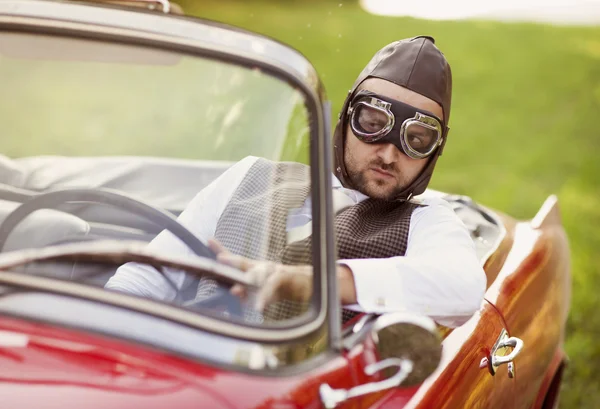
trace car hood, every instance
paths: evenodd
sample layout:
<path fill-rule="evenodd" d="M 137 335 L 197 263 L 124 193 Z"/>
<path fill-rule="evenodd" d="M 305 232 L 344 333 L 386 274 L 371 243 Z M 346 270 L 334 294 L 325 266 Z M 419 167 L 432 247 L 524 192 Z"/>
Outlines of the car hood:
<path fill-rule="evenodd" d="M 179 409 L 191 408 L 202 409 L 239 408 L 241 403 L 236 396 L 248 391 L 243 403 L 245 408 L 257 406 L 267 397 L 260 392 L 260 378 L 214 368 L 202 363 L 172 356 L 162 352 L 89 334 L 74 332 L 39 324 L 1 318 L 0 323 L 0 394 L 3 405 L 12 409 L 49 407 L 65 409 L 74 408 L 164 408 L 172 407 Z"/>

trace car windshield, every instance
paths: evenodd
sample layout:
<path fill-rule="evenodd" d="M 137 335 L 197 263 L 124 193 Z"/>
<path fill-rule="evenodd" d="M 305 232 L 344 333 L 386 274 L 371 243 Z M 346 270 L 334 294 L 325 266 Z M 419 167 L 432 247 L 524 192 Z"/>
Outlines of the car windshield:
<path fill-rule="evenodd" d="M 54 36 L 19 33 L 0 33 L 0 85 L 6 98 L 0 99 L 0 122 L 4 123 L 0 145 L 0 253 L 108 240 L 145 242 L 150 253 L 181 259 L 215 256 L 201 245 L 214 238 L 227 250 L 254 260 L 312 264 L 309 217 L 303 209 L 310 208 L 309 145 L 311 120 L 304 94 L 291 85 L 256 66 L 243 66 L 221 60 L 139 46 Z M 252 293 L 243 299 L 231 299 L 228 290 L 232 281 L 220 281 L 216 275 L 203 276 L 160 263 L 127 263 L 85 258 L 28 264 L 15 267 L 11 271 L 85 283 L 103 288 L 112 280 L 106 291 L 128 292 L 138 297 L 151 298 L 208 314 L 261 326 L 297 317 L 312 310 L 311 305 L 283 301 L 261 313 L 254 311 Z M 175 216 L 192 235 L 167 230 L 163 214 Z"/>

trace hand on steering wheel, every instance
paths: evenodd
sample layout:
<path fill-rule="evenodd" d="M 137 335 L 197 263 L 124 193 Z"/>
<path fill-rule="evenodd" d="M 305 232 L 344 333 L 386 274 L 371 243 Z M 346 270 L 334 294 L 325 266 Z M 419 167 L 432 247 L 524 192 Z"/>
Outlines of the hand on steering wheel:
<path fill-rule="evenodd" d="M 313 272 L 312 265 L 286 265 L 270 261 L 258 261 L 231 253 L 216 240 L 209 240 L 208 245 L 217 255 L 217 261 L 228 265 L 246 272 L 246 276 L 251 283 L 259 287 L 258 294 L 256 298 L 255 309 L 261 312 L 269 305 L 284 300 L 304 303 L 309 302 L 312 294 Z M 246 298 L 247 294 L 246 288 L 239 284 L 235 284 L 230 292 L 242 298 Z"/>

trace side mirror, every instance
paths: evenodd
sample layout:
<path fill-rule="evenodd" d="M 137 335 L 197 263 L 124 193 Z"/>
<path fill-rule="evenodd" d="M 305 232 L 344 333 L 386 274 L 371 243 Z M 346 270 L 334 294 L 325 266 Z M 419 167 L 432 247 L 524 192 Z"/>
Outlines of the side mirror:
<path fill-rule="evenodd" d="M 374 375 L 378 372 L 384 373 L 381 380 L 357 386 L 350 389 L 334 389 L 323 383 L 320 388 L 321 401 L 326 409 L 333 409 L 339 404 L 351 398 L 401 386 L 411 386 L 420 384 L 435 371 L 441 360 L 442 347 L 436 324 L 429 318 L 406 313 L 389 313 L 378 317 L 372 327 L 370 335 L 378 353 L 379 361 L 365 367 L 364 371 L 368 375 Z"/>
<path fill-rule="evenodd" d="M 391 313 L 380 316 L 375 322 L 371 331 L 371 338 L 375 344 L 380 362 L 390 358 L 397 358 L 408 360 L 412 363 L 412 370 L 402 382 L 402 386 L 411 386 L 420 384 L 434 372 L 440 363 L 442 351 L 441 337 L 434 321 L 427 317 L 406 313 Z M 384 372 L 385 377 L 389 378 L 393 374 L 389 370 Z"/>

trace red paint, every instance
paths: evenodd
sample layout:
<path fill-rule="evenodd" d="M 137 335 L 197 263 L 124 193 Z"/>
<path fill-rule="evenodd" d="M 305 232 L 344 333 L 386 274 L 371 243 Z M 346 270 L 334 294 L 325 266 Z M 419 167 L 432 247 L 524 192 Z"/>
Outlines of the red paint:
<path fill-rule="evenodd" d="M 319 407 L 318 386 L 327 382 L 333 387 L 352 387 L 352 380 L 347 361 L 342 357 L 334 358 L 317 370 L 311 371 L 311 376 L 270 377 L 256 376 L 220 369 L 136 345 L 79 332 L 6 318 L 1 318 L 0 330 L 27 336 L 29 340 L 26 346 L 0 347 L 0 392 L 3 407 L 14 409 L 42 407 L 44 402 L 52 402 L 52 407 L 69 408 L 170 408 L 248 408 L 271 407 L 284 408 Z M 351 404 L 342 407 L 351 408 Z"/>
<path fill-rule="evenodd" d="M 86 333 L 4 317 L 0 319 L 0 330 L 27 336 L 26 346 L 0 346 L 0 394 L 3 406 L 13 409 L 40 407 L 46 402 L 62 409 L 79 408 L 196 408 L 278 408 L 283 409 L 320 408 L 319 386 L 325 382 L 334 388 L 347 388 L 380 380 L 380 375 L 368 377 L 363 368 L 377 360 L 376 348 L 368 337 L 345 354 L 339 354 L 323 364 L 298 375 L 270 377 L 240 373 L 189 360 L 143 346 Z M 437 371 L 420 386 L 399 388 L 371 394 L 345 402 L 340 409 L 455 408 L 477 407 L 488 408 L 539 408 L 552 379 L 564 358 L 562 346 L 570 293 L 568 246 L 561 226 L 546 226 L 540 231 L 522 223 L 508 233 L 505 243 L 486 266 L 488 277 L 493 277 L 480 310 L 470 321 L 457 329 L 444 331 L 443 356 Z M 500 367 L 494 377 L 482 360 L 488 358 L 492 347 L 503 328 L 508 329 L 510 335 L 522 338 L 526 345 L 516 361 L 516 379 L 509 378 L 506 365 Z"/>
<path fill-rule="evenodd" d="M 516 361 L 517 369 L 516 393 L 518 398 L 514 408 L 527 409 L 533 407 L 543 398 L 539 395 L 544 390 L 561 363 L 556 359 L 564 359 L 562 348 L 570 299 L 570 256 L 564 229 L 558 224 L 547 224 L 538 229 L 534 229 L 526 223 L 519 224 L 515 238 L 514 269 L 505 268 L 501 271 L 489 297 L 503 315 L 511 335 L 521 338 L 525 345 L 522 352 Z M 524 240 L 531 240 L 528 244 L 524 246 Z M 532 248 L 529 252 L 520 249 Z"/>

